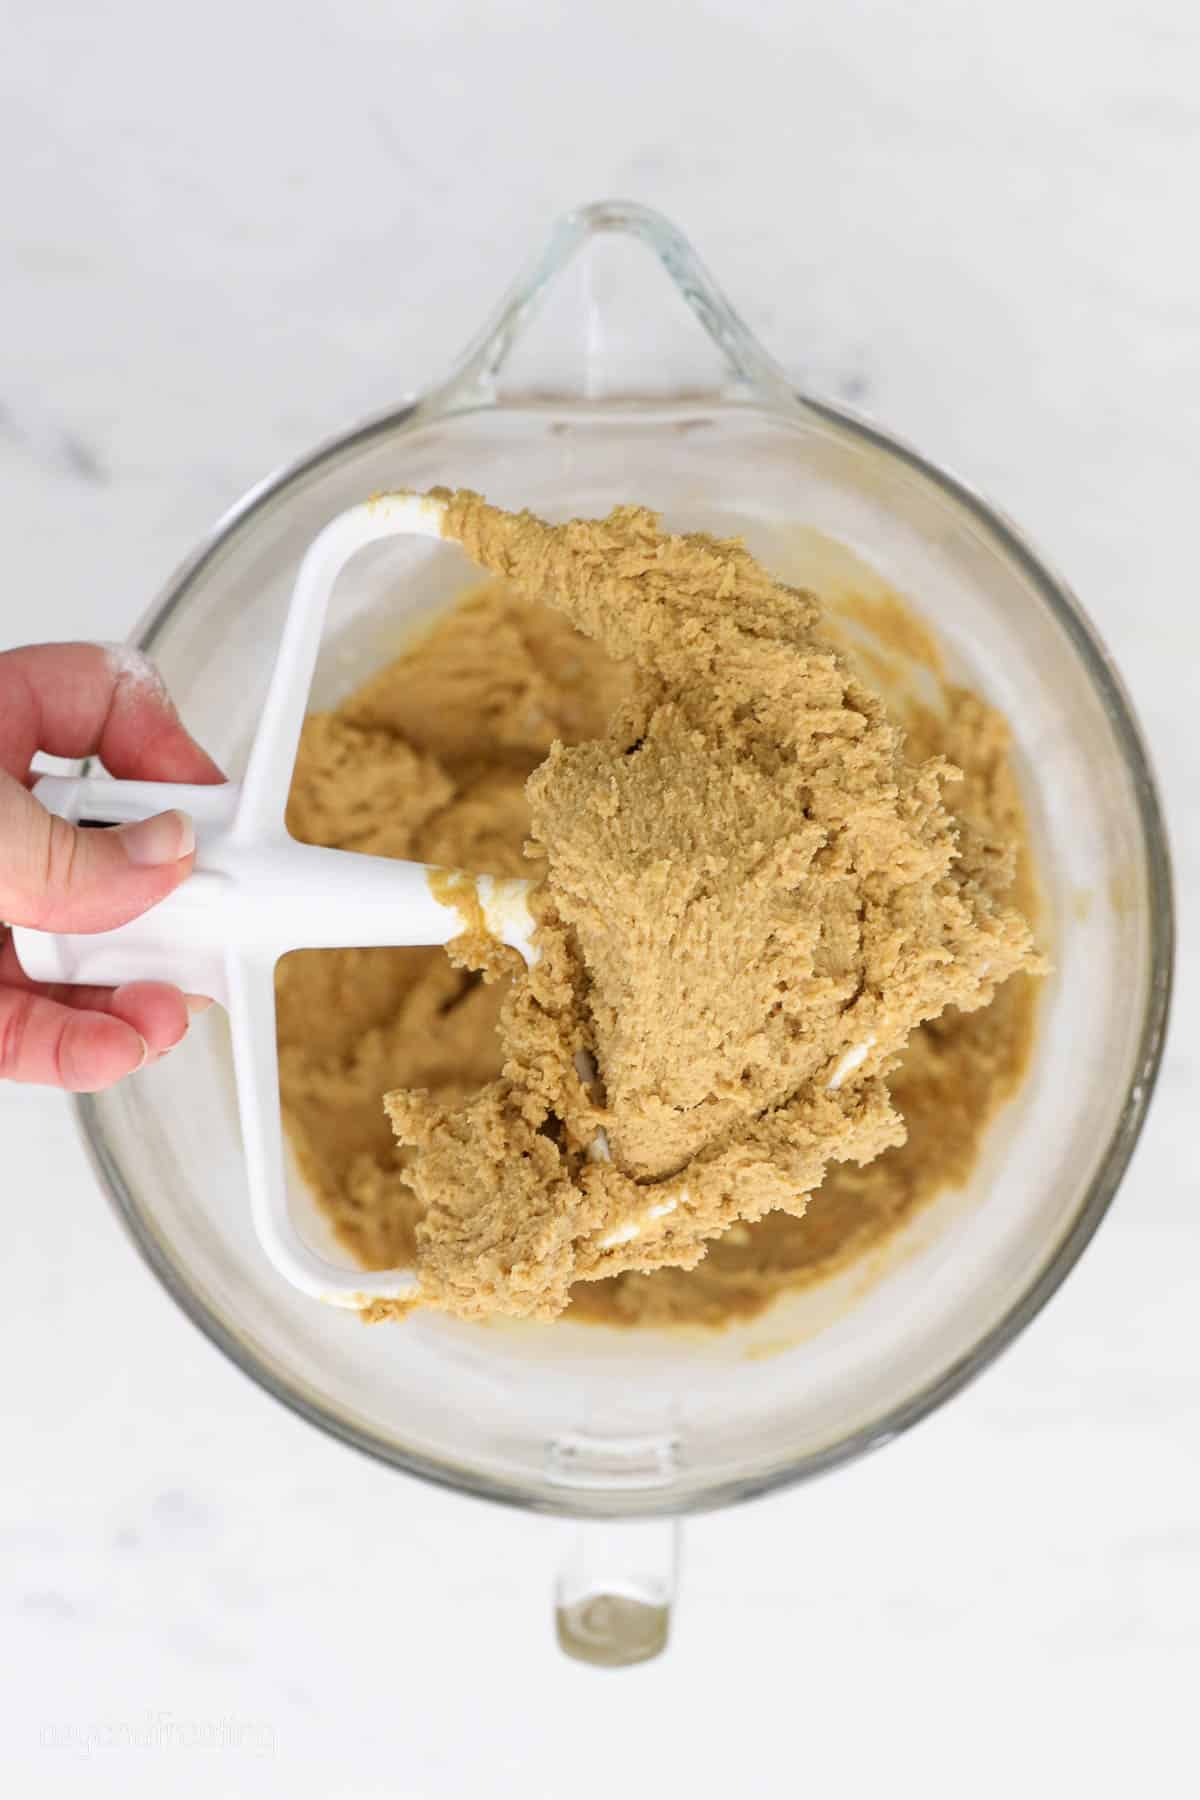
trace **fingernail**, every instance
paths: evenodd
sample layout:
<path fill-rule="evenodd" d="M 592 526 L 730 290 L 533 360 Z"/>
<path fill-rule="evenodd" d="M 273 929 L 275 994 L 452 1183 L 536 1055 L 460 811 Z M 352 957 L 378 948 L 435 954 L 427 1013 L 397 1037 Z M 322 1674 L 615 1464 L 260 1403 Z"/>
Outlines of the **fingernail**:
<path fill-rule="evenodd" d="M 212 997 L 194 994 L 185 994 L 185 1000 L 188 1012 L 192 1016 L 206 1012 L 213 1004 Z"/>
<path fill-rule="evenodd" d="M 148 1042 L 138 1034 L 142 1047 L 142 1052 L 140 1060 L 135 1066 L 131 1073 L 136 1073 L 142 1069 L 147 1063 L 150 1058 L 150 1050 Z"/>
<path fill-rule="evenodd" d="M 195 849 L 195 837 L 192 820 L 180 810 L 170 810 L 130 825 L 120 827 L 117 833 L 130 863 L 139 867 L 156 867 L 176 863 Z"/>

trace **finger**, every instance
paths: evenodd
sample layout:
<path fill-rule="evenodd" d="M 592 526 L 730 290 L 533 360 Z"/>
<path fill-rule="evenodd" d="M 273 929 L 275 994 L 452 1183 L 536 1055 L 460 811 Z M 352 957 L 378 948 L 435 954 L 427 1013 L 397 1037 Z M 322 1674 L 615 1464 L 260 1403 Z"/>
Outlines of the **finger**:
<path fill-rule="evenodd" d="M 60 932 L 92 932 L 111 929 L 137 916 L 171 892 L 192 870 L 195 840 L 191 821 L 181 812 L 168 811 L 129 825 L 107 830 L 78 828 L 47 812 L 20 783 L 0 771 L 0 917 L 13 924 Z"/>
<path fill-rule="evenodd" d="M 107 992 L 101 990 L 90 1008 L 73 999 L 65 1002 L 76 1010 L 96 1010 L 122 1020 L 138 1032 L 153 1056 L 162 1054 L 178 1045 L 186 1034 L 189 1021 L 189 1010 L 183 994 L 176 988 L 164 983 L 141 982 L 127 984 Z"/>
<path fill-rule="evenodd" d="M 63 983 L 36 983 L 29 978 L 21 967 L 11 938 L 0 944 L 0 991 L 6 988 L 32 992 L 74 1010 L 105 1013 L 124 1020 L 136 1030 L 148 1046 L 152 1056 L 157 1057 L 178 1044 L 186 1034 L 191 1018 L 208 1009 L 214 1003 L 208 997 L 185 993 L 170 984 L 155 982 L 126 983 L 116 989 Z"/>
<path fill-rule="evenodd" d="M 155 668 L 143 655 L 127 647 L 80 643 L 32 645 L 0 654 L 0 768 L 23 780 L 36 750 L 74 759 L 96 753 L 112 775 L 123 778 L 202 783 L 223 781 L 221 770 L 186 731 Z"/>
<path fill-rule="evenodd" d="M 111 1012 L 133 1024 L 157 1055 L 180 1040 L 190 1018 L 207 1010 L 214 1004 L 210 997 L 186 993 L 169 984 L 154 982 L 127 983 L 117 989 L 64 983 L 37 983 L 27 976 L 18 959 L 12 938 L 0 942 L 0 986 L 37 992 L 61 1004 L 83 1010 Z"/>
<path fill-rule="evenodd" d="M 30 990 L 4 989 L 0 991 L 0 1079 L 58 1087 L 73 1092 L 94 1092 L 109 1086 L 142 1066 L 151 1052 L 138 1031 L 123 1019 L 99 1012 L 77 1010 Z"/>

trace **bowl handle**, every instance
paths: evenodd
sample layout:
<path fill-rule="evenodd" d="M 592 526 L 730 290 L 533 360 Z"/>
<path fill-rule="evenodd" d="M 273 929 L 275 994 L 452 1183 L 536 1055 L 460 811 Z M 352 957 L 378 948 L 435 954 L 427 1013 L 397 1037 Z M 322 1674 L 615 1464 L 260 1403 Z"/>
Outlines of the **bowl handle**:
<path fill-rule="evenodd" d="M 558 1645 L 569 1657 L 595 1666 L 612 1667 L 628 1666 L 658 1657 L 667 1647 L 679 1576 L 683 1523 L 676 1517 L 627 1520 L 593 1520 L 571 1523 L 567 1548 L 559 1568 L 554 1591 L 555 1620 Z"/>
<path fill-rule="evenodd" d="M 632 201 L 606 200 L 571 211 L 559 218 L 542 250 L 531 261 L 442 383 L 422 396 L 422 408 L 436 416 L 470 406 L 555 397 L 586 402 L 689 397 L 765 401 L 781 412 L 803 412 L 805 403 L 790 380 L 738 315 L 683 234 L 664 215 Z"/>

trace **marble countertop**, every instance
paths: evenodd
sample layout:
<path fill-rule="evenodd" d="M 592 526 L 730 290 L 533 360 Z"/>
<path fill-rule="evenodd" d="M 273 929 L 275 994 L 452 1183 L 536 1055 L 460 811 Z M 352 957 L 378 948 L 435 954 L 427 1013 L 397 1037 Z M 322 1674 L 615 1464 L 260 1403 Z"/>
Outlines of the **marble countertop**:
<path fill-rule="evenodd" d="M 1109 1221 L 1059 1297 L 985 1379 L 899 1444 L 828 1482 L 688 1525 L 684 1597 L 670 1655 L 640 1670 L 598 1674 L 558 1656 L 547 1597 L 565 1528 L 449 1496 L 371 1466 L 281 1410 L 220 1358 L 150 1280 L 103 1201 L 60 1098 L 31 1090 L 0 1090 L 7 1294 L 0 1316 L 5 1432 L 0 1497 L 0 1761 L 18 1794 L 433 1797 L 816 1791 L 824 1796 L 1151 1792 L 1159 1800 L 1197 1793 L 1192 1726 L 1200 1651 L 1200 1158 L 1194 1126 L 1200 1079 L 1200 691 L 1195 539 L 1200 338 L 1193 203 L 1200 166 L 1200 19 L 1186 0 L 1015 0 L 1003 9 L 863 0 L 837 8 L 706 0 L 692 8 L 619 0 L 595 11 L 563 1 L 285 7 L 276 0 L 188 9 L 65 1 L 23 13 L 0 66 L 3 342 L 0 382 L 0 641 L 122 634 L 215 516 L 268 470 L 439 372 L 563 206 L 622 192 L 676 217 L 773 351 L 823 393 L 845 396 L 964 475 L 1023 523 L 1081 595 L 1126 676 L 1156 757 L 1174 836 L 1183 932 L 1173 1036 L 1148 1130 Z"/>

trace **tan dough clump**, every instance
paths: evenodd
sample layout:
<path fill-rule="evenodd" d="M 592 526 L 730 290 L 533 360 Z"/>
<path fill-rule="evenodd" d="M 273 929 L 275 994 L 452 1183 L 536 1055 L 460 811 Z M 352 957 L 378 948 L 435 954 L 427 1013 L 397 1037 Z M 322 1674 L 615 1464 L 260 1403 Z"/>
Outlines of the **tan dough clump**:
<path fill-rule="evenodd" d="M 887 1085 L 905 1124 L 905 1139 L 867 1165 L 835 1164 L 802 1217 L 775 1210 L 753 1225 L 737 1224 L 711 1243 L 703 1261 L 690 1271 L 627 1272 L 606 1281 L 579 1284 L 573 1292 L 569 1318 L 611 1325 L 720 1327 L 759 1315 L 779 1297 L 853 1269 L 882 1274 L 897 1234 L 946 1188 L 964 1188 L 973 1174 L 988 1125 L 1021 1085 L 1033 1043 L 1038 981 L 1022 973 L 1005 982 L 988 1006 L 964 1014 L 953 1007 L 915 1031 Z M 927 638 L 905 655 L 923 629 L 898 599 L 894 621 L 855 595 L 842 606 L 843 615 L 868 628 L 872 644 L 904 649 L 898 658 L 874 648 L 862 659 L 888 687 L 889 708 L 903 721 L 910 757 L 944 754 L 965 772 L 954 799 L 975 879 L 1032 918 L 1038 907 L 1024 813 L 1012 768 L 1010 733 L 1001 715 L 965 688 L 945 680 L 936 646 Z M 912 697 L 913 676 L 936 681 L 935 705 L 923 705 Z"/>
<path fill-rule="evenodd" d="M 528 782 L 534 843 L 546 869 L 538 900 L 540 961 L 515 978 L 500 1013 L 504 1072 L 465 1103 L 414 1086 L 388 1093 L 386 1105 L 400 1144 L 417 1153 L 404 1170 L 423 1211 L 415 1236 L 423 1300 L 459 1313 L 552 1316 L 566 1307 L 574 1281 L 699 1263 L 712 1237 L 777 1209 L 798 1216 L 832 1164 L 868 1164 L 904 1136 L 884 1079 L 916 1027 L 952 1006 L 963 1012 L 985 1005 L 1010 973 L 1035 965 L 1027 923 L 980 878 L 942 790 L 958 773 L 939 758 L 907 763 L 902 734 L 834 649 L 815 598 L 771 579 L 740 544 L 664 534 L 655 516 L 637 507 L 556 528 L 461 494 L 450 497 L 447 530 L 481 566 L 514 582 L 635 668 L 630 692 L 601 737 L 554 746 Z"/>
<path fill-rule="evenodd" d="M 572 743 L 598 736 L 631 687 L 631 673 L 546 606 L 535 605 L 502 581 L 487 581 L 402 647 L 332 714 L 314 714 L 305 725 L 292 791 L 288 825 L 303 840 L 356 847 L 498 874 L 519 874 L 531 822 L 524 784 L 557 737 Z M 422 1206 L 407 1176 L 416 1153 L 397 1145 L 379 1098 L 388 1086 L 420 1087 L 459 1105 L 501 1072 L 497 1019 L 507 986 L 452 966 L 439 950 L 345 949 L 295 952 L 280 963 L 277 980 L 282 1099 L 289 1138 L 311 1192 L 345 1248 L 365 1267 L 413 1266 Z M 991 1121 L 1020 1084 L 1033 1034 L 1038 982 L 1018 974 L 985 1009 L 962 1015 L 953 1008 L 915 1032 L 888 1084 L 908 1136 L 865 1167 L 834 1163 L 803 1217 L 777 1211 L 721 1234 L 694 1268 L 633 1272 L 575 1285 L 567 1318 L 611 1326 L 684 1325 L 714 1328 L 763 1312 L 778 1298 L 848 1268 L 882 1268 L 895 1236 L 946 1188 L 969 1180 Z M 953 800 L 977 855 L 977 877 L 1032 917 L 1034 896 L 1026 829 L 1004 718 L 966 689 L 945 680 L 936 648 L 908 606 L 889 589 L 881 608 L 878 576 L 823 539 L 813 572 L 840 644 L 904 729 L 909 760 L 942 754 L 965 772 Z M 365 1317 L 386 1320 L 402 1309 L 379 1301 Z"/>

